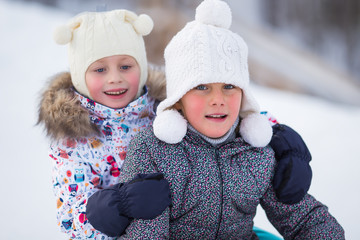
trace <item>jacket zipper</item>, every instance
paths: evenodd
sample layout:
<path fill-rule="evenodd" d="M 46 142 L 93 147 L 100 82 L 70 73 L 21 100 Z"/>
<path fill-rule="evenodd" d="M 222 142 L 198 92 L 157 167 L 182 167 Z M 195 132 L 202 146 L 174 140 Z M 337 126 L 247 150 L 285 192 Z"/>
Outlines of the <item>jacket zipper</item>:
<path fill-rule="evenodd" d="M 220 185 L 220 209 L 219 220 L 216 232 L 216 240 L 218 236 L 219 235 L 220 227 L 222 221 L 223 205 L 223 181 L 221 169 L 219 161 L 220 161 L 219 158 L 218 150 L 216 149 L 215 148 L 215 153 L 217 166 L 219 171 Z"/>

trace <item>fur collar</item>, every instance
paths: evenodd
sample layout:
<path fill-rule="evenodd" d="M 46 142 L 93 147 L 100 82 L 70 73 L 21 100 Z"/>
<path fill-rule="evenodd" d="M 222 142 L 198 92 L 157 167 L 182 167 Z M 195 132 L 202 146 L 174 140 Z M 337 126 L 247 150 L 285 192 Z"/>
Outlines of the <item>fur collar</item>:
<path fill-rule="evenodd" d="M 58 140 L 64 138 L 70 138 L 74 139 L 78 138 L 87 137 L 99 134 L 99 130 L 96 125 L 90 121 L 88 110 L 82 107 L 76 95 L 73 90 L 70 73 L 64 72 L 56 75 L 50 80 L 49 84 L 43 93 L 42 93 L 38 111 L 38 124 L 44 124 L 47 135 L 54 140 Z M 160 70 L 149 69 L 149 75 L 146 84 L 148 88 L 148 95 L 161 102 L 166 96 L 166 84 L 164 72 Z"/>

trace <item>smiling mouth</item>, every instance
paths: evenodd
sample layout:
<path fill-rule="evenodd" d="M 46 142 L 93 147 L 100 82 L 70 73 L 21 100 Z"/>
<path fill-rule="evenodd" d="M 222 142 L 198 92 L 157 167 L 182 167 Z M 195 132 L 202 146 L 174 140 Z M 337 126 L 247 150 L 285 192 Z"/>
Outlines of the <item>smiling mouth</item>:
<path fill-rule="evenodd" d="M 215 114 L 213 115 L 207 115 L 204 117 L 208 118 L 219 119 L 223 119 L 227 117 L 227 115 L 221 115 Z"/>
<path fill-rule="evenodd" d="M 124 94 L 127 90 L 126 89 L 124 90 L 118 91 L 104 92 L 105 94 L 109 95 L 113 95 L 114 96 Z"/>

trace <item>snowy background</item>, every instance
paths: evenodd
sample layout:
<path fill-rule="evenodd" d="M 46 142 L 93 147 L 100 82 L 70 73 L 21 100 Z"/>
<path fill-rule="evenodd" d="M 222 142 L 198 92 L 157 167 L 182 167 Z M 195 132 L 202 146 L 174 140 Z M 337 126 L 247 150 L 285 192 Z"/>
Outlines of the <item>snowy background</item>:
<path fill-rule="evenodd" d="M 0 239 L 67 239 L 66 235 L 60 233 L 55 218 L 56 202 L 52 192 L 50 159 L 47 154 L 48 141 L 44 136 L 42 129 L 36 126 L 37 109 L 40 93 L 49 76 L 68 69 L 67 62 L 66 47 L 56 45 L 52 39 L 52 32 L 55 27 L 67 21 L 70 14 L 37 5 L 0 0 L 0 67 L 1 73 L 0 100 L 2 107 L 0 122 L 1 131 L 0 142 L 0 153 L 2 188 L 0 200 Z M 360 156 L 359 147 L 360 125 L 360 108 L 328 102 L 319 98 L 283 92 L 254 85 L 254 93 L 263 109 L 268 110 L 282 122 L 291 126 L 301 134 L 308 145 L 313 157 L 311 164 L 313 171 L 313 178 L 310 193 L 328 206 L 330 211 L 344 227 L 347 239 L 360 239 L 360 212 Z M 275 232 L 260 207 L 255 222 L 256 226 Z"/>

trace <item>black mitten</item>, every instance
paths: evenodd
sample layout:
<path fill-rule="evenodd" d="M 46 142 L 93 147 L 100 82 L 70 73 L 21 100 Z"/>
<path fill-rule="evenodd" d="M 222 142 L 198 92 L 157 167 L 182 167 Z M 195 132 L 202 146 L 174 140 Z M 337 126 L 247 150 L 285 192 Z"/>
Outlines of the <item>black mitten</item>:
<path fill-rule="evenodd" d="M 169 185 L 167 181 L 161 173 L 155 173 L 151 174 L 139 174 L 132 180 L 126 183 L 117 184 L 109 188 L 100 190 L 93 194 L 88 200 L 86 214 L 89 221 L 95 229 L 111 237 L 119 236 L 122 234 L 133 218 L 151 219 L 161 214 L 164 209 L 171 204 L 171 201 Z"/>
<path fill-rule="evenodd" d="M 139 174 L 132 180 L 121 187 L 120 191 L 125 198 L 125 204 L 122 205 L 120 209 L 126 216 L 139 219 L 152 219 L 161 214 L 171 203 L 171 199 L 169 185 L 168 181 L 164 177 L 162 173 L 153 173 L 151 174 Z"/>
<path fill-rule="evenodd" d="M 281 124 L 277 124 L 273 126 L 273 136 L 270 144 L 275 152 L 275 156 L 278 162 L 274 177 L 273 183 L 277 198 L 281 202 L 288 204 L 292 204 L 300 202 L 309 189 L 312 177 L 312 171 L 309 163 L 311 160 L 311 155 L 306 145 L 300 135 L 288 126 Z"/>
<path fill-rule="evenodd" d="M 123 184 L 117 184 L 109 188 L 100 190 L 89 197 L 88 202 L 86 208 L 86 215 L 91 225 L 97 230 L 111 237 L 116 237 L 121 235 L 125 230 L 132 220 L 126 216 L 122 215 L 122 213 L 119 209 L 118 205 L 123 203 L 124 200 L 119 191 L 119 187 Z"/>

